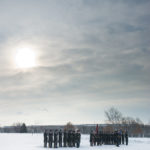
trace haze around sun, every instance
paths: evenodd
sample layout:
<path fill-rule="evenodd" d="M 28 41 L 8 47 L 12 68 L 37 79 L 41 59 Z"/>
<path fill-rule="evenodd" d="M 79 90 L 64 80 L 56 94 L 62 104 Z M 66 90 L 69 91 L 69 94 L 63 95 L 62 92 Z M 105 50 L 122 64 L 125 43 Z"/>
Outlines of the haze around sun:
<path fill-rule="evenodd" d="M 35 52 L 31 49 L 33 48 L 23 47 L 25 48 L 21 48 L 17 50 L 15 57 L 15 63 L 17 68 L 31 68 L 36 66 L 36 57 Z"/>

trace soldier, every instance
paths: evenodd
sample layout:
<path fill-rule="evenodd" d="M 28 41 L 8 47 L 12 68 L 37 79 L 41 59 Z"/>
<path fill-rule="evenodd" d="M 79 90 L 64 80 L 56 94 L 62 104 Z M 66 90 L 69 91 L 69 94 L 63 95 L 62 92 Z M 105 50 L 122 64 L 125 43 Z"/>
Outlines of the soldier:
<path fill-rule="evenodd" d="M 93 130 L 91 130 L 90 137 L 90 146 L 93 146 L 94 140 L 94 135 Z"/>
<path fill-rule="evenodd" d="M 106 144 L 105 142 L 106 146 L 108 143 L 109 137 L 108 133 L 105 134 L 106 138 Z"/>
<path fill-rule="evenodd" d="M 115 137 L 115 143 L 118 148 L 119 146 L 119 135 L 118 131 L 115 131 L 114 135 Z"/>
<path fill-rule="evenodd" d="M 67 134 L 66 130 L 64 130 L 64 135 L 63 137 L 64 147 L 68 146 L 67 145 Z"/>
<path fill-rule="evenodd" d="M 60 128 L 59 135 L 59 147 L 62 147 L 62 132 Z"/>
<path fill-rule="evenodd" d="M 72 134 L 73 138 L 73 142 L 72 140 L 73 144 L 73 147 L 75 147 L 75 131 L 74 129 Z"/>
<path fill-rule="evenodd" d="M 122 144 L 124 144 L 124 131 L 122 131 L 122 139 L 121 137 L 122 141 Z"/>
<path fill-rule="evenodd" d="M 80 146 L 81 135 L 79 130 L 77 130 L 76 137 L 76 145 L 78 149 Z"/>
<path fill-rule="evenodd" d="M 126 145 L 128 145 L 128 132 L 126 130 L 125 135 Z"/>
<path fill-rule="evenodd" d="M 96 145 L 96 132 L 93 133 L 94 140 L 93 141 L 95 147 Z"/>
<path fill-rule="evenodd" d="M 105 131 L 104 136 L 104 143 L 106 146 L 107 142 L 107 133 Z"/>
<path fill-rule="evenodd" d="M 71 129 L 70 134 L 70 145 L 72 148 L 73 144 L 73 131 Z"/>
<path fill-rule="evenodd" d="M 100 130 L 98 135 L 99 137 L 99 145 L 103 144 L 102 143 L 102 138 L 101 134 L 102 132 Z"/>
<path fill-rule="evenodd" d="M 119 144 L 121 144 L 122 131 L 123 130 L 119 130 Z"/>
<path fill-rule="evenodd" d="M 99 145 L 99 136 L 97 132 L 95 135 L 95 138 L 97 146 Z"/>
<path fill-rule="evenodd" d="M 50 130 L 48 136 L 49 137 L 48 140 L 49 144 L 49 148 L 52 148 L 53 138 L 53 134 L 52 130 Z"/>
<path fill-rule="evenodd" d="M 108 143 L 107 142 L 107 135 L 105 131 L 104 136 L 104 144 Z"/>
<path fill-rule="evenodd" d="M 108 135 L 108 144 L 111 144 L 111 137 L 109 132 Z"/>
<path fill-rule="evenodd" d="M 104 132 L 102 130 L 101 135 L 101 144 L 105 143 L 104 142 Z"/>
<path fill-rule="evenodd" d="M 71 130 L 69 130 L 68 133 L 68 139 L 67 137 L 68 146 L 71 147 Z"/>
<path fill-rule="evenodd" d="M 44 134 L 44 147 L 47 147 L 47 139 L 48 141 L 47 136 L 47 131 L 45 129 Z"/>
<path fill-rule="evenodd" d="M 113 139 L 114 141 L 113 135 L 113 131 L 110 135 L 110 144 L 113 144 Z"/>
<path fill-rule="evenodd" d="M 98 144 L 101 145 L 101 131 L 99 131 L 98 136 Z"/>
<path fill-rule="evenodd" d="M 55 130 L 54 135 L 54 148 L 57 148 L 58 136 L 58 130 Z"/>

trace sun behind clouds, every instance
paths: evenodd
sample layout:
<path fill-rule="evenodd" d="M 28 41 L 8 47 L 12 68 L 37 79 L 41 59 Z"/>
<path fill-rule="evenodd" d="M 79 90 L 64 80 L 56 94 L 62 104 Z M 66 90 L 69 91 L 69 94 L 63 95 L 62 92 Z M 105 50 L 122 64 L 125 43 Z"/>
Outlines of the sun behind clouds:
<path fill-rule="evenodd" d="M 33 48 L 24 47 L 26 48 L 22 48 L 18 49 L 18 50 L 15 57 L 15 61 L 17 68 L 31 68 L 36 66 L 36 57 L 35 52 L 31 49 Z"/>

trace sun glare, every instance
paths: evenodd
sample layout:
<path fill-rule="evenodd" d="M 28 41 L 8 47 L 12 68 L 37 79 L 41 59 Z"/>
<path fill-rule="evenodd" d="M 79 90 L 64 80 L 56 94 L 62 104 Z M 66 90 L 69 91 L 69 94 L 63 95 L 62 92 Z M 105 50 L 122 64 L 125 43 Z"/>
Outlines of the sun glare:
<path fill-rule="evenodd" d="M 18 50 L 15 58 L 15 61 L 18 68 L 29 68 L 37 66 L 36 65 L 35 58 L 35 54 L 33 50 L 29 48 L 22 48 Z"/>

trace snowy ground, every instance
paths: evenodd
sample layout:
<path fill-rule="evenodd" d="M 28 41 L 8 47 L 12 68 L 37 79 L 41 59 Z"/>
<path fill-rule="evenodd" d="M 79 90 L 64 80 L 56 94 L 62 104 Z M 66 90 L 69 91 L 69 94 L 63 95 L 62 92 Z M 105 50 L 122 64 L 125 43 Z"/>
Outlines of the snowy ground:
<path fill-rule="evenodd" d="M 0 150 L 45 150 L 50 148 L 43 148 L 43 134 L 6 134 L 0 134 Z M 129 144 L 128 146 L 124 145 L 121 145 L 119 148 L 113 145 L 106 145 L 91 147 L 89 145 L 89 135 L 82 135 L 81 143 L 81 147 L 78 149 L 82 149 L 87 150 L 87 149 L 94 150 L 100 150 L 98 149 L 105 150 L 118 150 L 116 149 L 123 150 L 150 150 L 150 138 L 130 138 L 129 140 Z M 74 150 L 78 148 L 76 148 L 57 148 L 60 150 Z"/>

